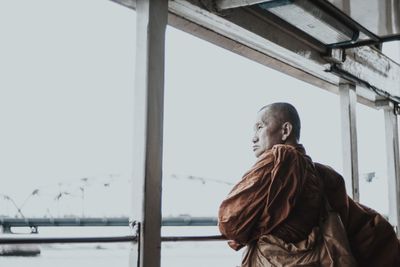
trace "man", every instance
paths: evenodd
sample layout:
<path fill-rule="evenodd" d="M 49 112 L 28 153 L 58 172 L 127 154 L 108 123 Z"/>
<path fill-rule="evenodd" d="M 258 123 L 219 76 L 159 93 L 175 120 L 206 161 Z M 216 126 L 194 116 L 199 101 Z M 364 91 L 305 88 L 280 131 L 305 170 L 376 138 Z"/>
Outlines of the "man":
<path fill-rule="evenodd" d="M 274 103 L 264 107 L 259 111 L 255 125 L 255 134 L 253 138 L 253 150 L 258 160 L 252 168 L 247 172 L 222 203 L 219 212 L 219 227 L 222 234 L 229 239 L 228 245 L 237 251 L 247 245 L 247 250 L 244 255 L 242 266 L 275 266 L 271 261 L 275 260 L 277 266 L 302 266 L 303 261 L 308 263 L 315 260 L 310 266 L 328 266 L 320 261 L 319 256 L 309 252 L 319 245 L 321 233 L 318 229 L 325 206 L 323 199 L 339 214 L 346 232 L 352 253 L 359 266 L 400 266 L 400 245 L 390 224 L 376 212 L 357 203 L 347 196 L 343 178 L 329 167 L 313 162 L 299 142 L 300 134 L 300 120 L 296 109 L 288 103 Z M 279 248 L 283 247 L 295 255 L 304 255 L 307 251 L 307 260 L 302 256 L 289 264 L 284 257 L 271 258 L 271 242 L 277 242 Z M 355 266 L 352 262 L 339 253 L 332 260 L 332 266 Z"/>

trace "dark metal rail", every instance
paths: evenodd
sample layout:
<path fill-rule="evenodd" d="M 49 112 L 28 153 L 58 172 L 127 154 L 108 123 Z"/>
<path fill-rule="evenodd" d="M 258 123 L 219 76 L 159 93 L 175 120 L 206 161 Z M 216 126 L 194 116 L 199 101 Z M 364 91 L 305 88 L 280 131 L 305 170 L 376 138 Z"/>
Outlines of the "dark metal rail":
<path fill-rule="evenodd" d="M 167 236 L 161 237 L 161 241 L 164 242 L 173 242 L 192 241 L 197 241 L 195 242 L 202 241 L 218 241 L 225 240 L 227 239 L 223 236 L 219 235 L 213 235 L 211 236 Z"/>
<path fill-rule="evenodd" d="M 119 218 L 0 218 L 0 225 L 6 227 L 41 227 L 64 226 L 129 226 L 129 218 L 125 217 Z M 200 217 L 180 216 L 178 217 L 167 217 L 163 218 L 162 222 L 162 226 L 217 226 L 217 218 L 213 217 Z"/>
<path fill-rule="evenodd" d="M 121 236 L 99 237 L 40 237 L 18 237 L 0 238 L 0 245 L 11 244 L 52 244 L 57 243 L 61 244 L 74 243 L 113 243 L 130 242 L 137 243 L 137 236 L 132 235 L 130 236 Z M 167 236 L 161 237 L 161 242 L 172 242 L 195 241 L 216 241 L 225 240 L 225 237 L 218 235 L 214 235 L 210 236 Z"/>
<path fill-rule="evenodd" d="M 62 243 L 105 243 L 128 242 L 137 242 L 137 237 L 132 235 L 133 236 L 127 236 L 93 237 L 36 237 L 18 237 L 0 238 L 0 244 L 39 244 Z"/>
<path fill-rule="evenodd" d="M 16 227 L 36 227 L 73 226 L 77 227 L 82 226 L 129 226 L 129 218 L 125 217 L 119 218 L 0 218 L 0 225 L 5 228 Z M 0 245 L 5 244 L 43 244 L 58 243 L 62 244 L 73 243 L 108 243 L 131 242 L 137 242 L 137 236 L 133 235 L 127 236 L 91 237 L 40 237 L 36 236 L 30 237 L 0 237 Z M 181 216 L 179 217 L 167 217 L 162 219 L 162 226 L 217 226 L 217 218 L 213 217 L 199 217 Z M 212 241 L 225 240 L 224 236 L 216 235 L 210 236 L 167 236 L 161 237 L 161 242 L 205 241 Z"/>

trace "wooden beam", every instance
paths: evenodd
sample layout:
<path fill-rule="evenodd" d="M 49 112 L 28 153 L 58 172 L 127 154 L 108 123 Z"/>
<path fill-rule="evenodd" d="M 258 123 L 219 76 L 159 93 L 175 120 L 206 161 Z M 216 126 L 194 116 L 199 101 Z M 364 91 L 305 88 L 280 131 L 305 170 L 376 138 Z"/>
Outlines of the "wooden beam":
<path fill-rule="evenodd" d="M 216 0 L 216 4 L 217 8 L 221 10 L 239 7 L 252 5 L 260 3 L 266 2 L 269 0 Z"/>
<path fill-rule="evenodd" d="M 357 90 L 360 102 L 368 104 L 382 98 L 380 91 L 384 98 L 388 97 L 399 104 L 400 100 L 400 65 L 395 62 L 377 50 L 370 47 L 351 48 L 344 51 L 344 61 L 340 63 L 330 61 L 326 59 L 328 52 L 305 35 L 291 29 L 262 12 L 253 6 L 235 8 L 225 11 L 219 11 L 217 6 L 232 7 L 236 5 L 250 5 L 258 2 L 258 0 L 217 0 L 175 0 L 169 2 L 169 23 L 176 28 L 181 29 L 206 40 L 294 77 L 328 90 L 337 93 L 339 84 L 348 82 L 355 83 L 359 86 Z M 136 0 L 111 0 L 133 9 L 137 6 Z M 373 92 L 370 95 L 367 91 Z"/>
<path fill-rule="evenodd" d="M 164 99 L 165 35 L 168 12 L 168 1 L 162 0 L 152 0 L 150 1 L 137 1 L 136 5 L 137 31 L 136 58 L 136 72 L 134 102 L 134 153 L 133 172 L 132 219 L 140 223 L 139 228 L 139 249 L 138 262 L 131 261 L 131 266 L 148 267 L 160 267 L 161 231 L 161 198 L 162 176 L 163 118 Z"/>
<path fill-rule="evenodd" d="M 400 76 L 400 66 L 378 51 L 368 47 L 349 49 L 345 51 L 344 62 L 340 64 L 326 60 L 327 53 L 303 36 L 299 36 L 287 29 L 278 22 L 272 20 L 253 7 L 231 9 L 227 12 L 219 13 L 209 8 L 205 9 L 203 3 L 208 1 L 188 0 L 175 0 L 169 2 L 169 10 L 175 17 L 170 15 L 169 21 L 171 25 L 225 48 L 256 61 L 278 70 L 289 75 L 338 94 L 338 87 L 340 83 L 364 81 L 358 84 L 357 94 L 360 102 L 369 104 L 380 98 L 375 90 L 367 85 L 372 85 L 377 89 L 385 92 L 395 100 L 400 93 L 400 82 L 396 83 Z M 262 57 L 254 56 L 258 53 L 263 55 Z M 263 58 L 269 60 L 257 60 L 257 58 Z M 367 71 L 371 75 L 364 75 Z"/>
<path fill-rule="evenodd" d="M 385 123 L 386 143 L 387 162 L 388 178 L 389 207 L 389 219 L 390 223 L 396 227 L 397 233 L 400 237 L 398 229 L 400 221 L 400 172 L 399 149 L 399 145 L 398 122 L 397 116 L 395 113 L 394 105 L 389 102 L 388 105 L 384 106 L 384 119 Z"/>
<path fill-rule="evenodd" d="M 340 84 L 339 88 L 341 111 L 342 135 L 343 166 L 343 174 L 346 184 L 346 189 L 348 194 L 352 193 L 353 200 L 359 201 L 359 184 L 358 161 L 356 116 L 356 107 L 357 99 L 355 86 L 350 84 Z"/>
<path fill-rule="evenodd" d="M 225 16 L 220 16 L 205 9 L 198 5 L 197 1 L 174 0 L 169 2 L 169 12 L 177 16 L 170 18 L 169 23 L 173 26 L 198 36 L 203 39 L 228 49 L 233 52 L 240 54 L 253 60 L 258 57 L 269 60 L 264 64 L 271 68 L 275 68 L 282 72 L 313 84 L 320 84 L 322 88 L 337 92 L 337 86 L 340 80 L 337 76 L 327 71 L 326 61 L 320 55 L 321 51 L 315 49 L 306 43 L 302 42 L 275 25 L 268 22 L 254 14 L 252 10 L 235 9 Z"/>
<path fill-rule="evenodd" d="M 370 47 L 366 46 L 356 48 L 346 49 L 345 54 L 345 61 L 341 64 L 336 65 L 337 68 L 346 73 L 347 73 L 356 78 L 363 81 L 381 91 L 388 96 L 392 96 L 394 101 L 399 102 L 400 94 L 400 65 L 384 55 L 379 51 Z"/>

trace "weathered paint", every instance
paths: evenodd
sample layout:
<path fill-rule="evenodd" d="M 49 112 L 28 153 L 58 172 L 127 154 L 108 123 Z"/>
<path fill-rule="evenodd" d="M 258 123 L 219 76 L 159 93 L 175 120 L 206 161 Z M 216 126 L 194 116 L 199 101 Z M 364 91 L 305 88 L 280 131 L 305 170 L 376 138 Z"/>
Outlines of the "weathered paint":
<path fill-rule="evenodd" d="M 359 201 L 359 182 L 358 161 L 357 136 L 356 113 L 356 89 L 354 85 L 348 84 L 339 84 L 340 98 L 341 122 L 342 144 L 343 174 L 346 185 L 346 190 L 350 196 L 350 193 L 355 201 Z"/>
<path fill-rule="evenodd" d="M 150 1 L 137 1 L 136 6 L 137 31 L 136 60 L 136 75 L 134 93 L 134 141 L 132 197 L 132 214 L 131 219 L 138 221 L 139 239 L 138 264 L 131 260 L 131 266 L 146 267 L 160 267 L 161 233 L 161 203 L 162 169 L 163 127 L 164 95 L 165 35 L 168 11 L 168 3 L 164 0 L 152 0 Z"/>

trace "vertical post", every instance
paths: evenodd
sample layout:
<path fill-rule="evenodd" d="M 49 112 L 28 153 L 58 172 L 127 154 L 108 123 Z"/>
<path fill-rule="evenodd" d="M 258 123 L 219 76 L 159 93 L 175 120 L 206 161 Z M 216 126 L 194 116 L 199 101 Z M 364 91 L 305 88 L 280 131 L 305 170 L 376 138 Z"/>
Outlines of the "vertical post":
<path fill-rule="evenodd" d="M 350 84 L 340 84 L 339 88 L 341 111 L 342 135 L 343 166 L 344 173 L 344 177 L 348 194 L 352 193 L 353 200 L 359 201 L 359 188 L 358 157 L 357 142 L 356 119 L 356 110 L 357 98 L 355 86 Z"/>
<path fill-rule="evenodd" d="M 397 234 L 399 235 L 398 229 L 400 220 L 400 187 L 399 189 L 400 181 L 400 173 L 399 150 L 399 144 L 398 125 L 397 116 L 395 113 L 395 109 L 393 104 L 389 102 L 389 105 L 385 106 L 384 107 L 385 134 L 386 138 L 387 163 L 388 175 L 388 182 L 389 204 L 389 220 L 392 225 L 395 226 Z"/>
<path fill-rule="evenodd" d="M 10 225 L 2 225 L 0 228 L 0 234 L 12 234 L 11 227 Z"/>
<path fill-rule="evenodd" d="M 133 161 L 133 204 L 132 219 L 140 223 L 139 228 L 139 249 L 136 263 L 131 259 L 131 266 L 150 267 L 160 267 L 161 233 L 161 198 L 162 176 L 162 152 L 164 93 L 165 34 L 168 14 L 168 1 L 162 0 L 137 0 L 136 5 L 137 27 L 136 72 L 134 103 L 134 154 Z"/>

